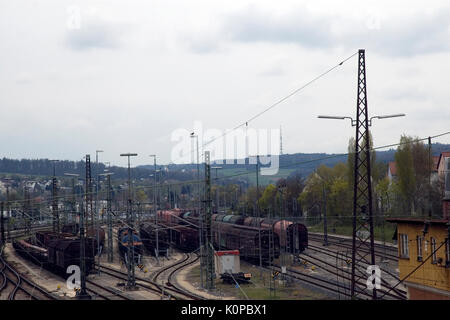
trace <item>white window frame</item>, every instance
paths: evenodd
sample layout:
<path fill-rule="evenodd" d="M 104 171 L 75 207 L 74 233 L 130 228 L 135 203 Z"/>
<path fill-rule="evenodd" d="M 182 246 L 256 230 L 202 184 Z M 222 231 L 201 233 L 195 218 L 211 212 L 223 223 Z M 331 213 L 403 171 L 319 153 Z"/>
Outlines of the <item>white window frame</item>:
<path fill-rule="evenodd" d="M 418 236 L 416 237 L 417 249 L 417 259 L 418 261 L 422 261 L 423 259 L 423 247 L 422 249 L 423 241 L 423 236 Z"/>
<path fill-rule="evenodd" d="M 437 252 L 435 252 L 436 250 L 436 239 L 432 237 L 431 237 L 430 241 L 431 243 L 431 247 L 432 259 L 431 263 L 434 264 L 438 263 L 437 262 Z"/>
<path fill-rule="evenodd" d="M 400 250 L 400 258 L 409 258 L 409 246 L 408 235 L 406 234 L 399 234 Z"/>

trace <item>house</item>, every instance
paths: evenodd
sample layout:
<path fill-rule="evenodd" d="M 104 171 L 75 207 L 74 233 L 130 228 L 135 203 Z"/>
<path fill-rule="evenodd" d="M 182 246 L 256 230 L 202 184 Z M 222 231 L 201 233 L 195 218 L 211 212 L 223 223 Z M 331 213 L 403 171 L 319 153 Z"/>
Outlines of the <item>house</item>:
<path fill-rule="evenodd" d="M 449 158 L 450 158 L 450 152 L 442 152 L 439 157 L 437 164 L 437 171 L 439 176 L 443 177 L 445 173 L 447 170 L 448 172 L 450 168 L 445 168 L 446 159 Z"/>
<path fill-rule="evenodd" d="M 390 184 L 391 183 L 397 178 L 397 171 L 396 162 L 392 162 L 394 161 L 388 163 L 388 169 L 387 176 L 389 180 Z"/>
<path fill-rule="evenodd" d="M 407 291 L 407 298 L 413 300 L 450 300 L 450 222 L 449 217 L 442 219 L 435 219 L 431 220 L 416 218 L 390 218 L 386 220 L 397 224 L 398 258 L 399 278 L 402 279 Z"/>
<path fill-rule="evenodd" d="M 450 174 L 445 175 L 445 196 L 442 200 L 442 219 L 420 218 L 390 218 L 385 220 L 397 224 L 396 235 L 398 246 L 398 258 L 399 276 L 403 283 L 407 289 L 407 295 L 409 299 L 418 300 L 450 300 L 450 190 Z M 450 159 L 444 159 L 441 153 L 439 163 L 441 166 L 445 161 L 447 168 L 450 164 Z"/>

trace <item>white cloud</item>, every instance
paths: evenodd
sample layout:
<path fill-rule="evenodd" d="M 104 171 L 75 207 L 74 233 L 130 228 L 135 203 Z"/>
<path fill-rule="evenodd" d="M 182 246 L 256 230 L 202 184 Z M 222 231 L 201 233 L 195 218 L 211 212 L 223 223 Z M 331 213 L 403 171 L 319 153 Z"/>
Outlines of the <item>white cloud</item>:
<path fill-rule="evenodd" d="M 154 1 L 150 2 L 134 1 L 50 1 L 38 6 L 28 1 L 5 2 L 0 15 L 0 88 L 0 101 L 5 114 L 0 122 L 0 141 L 4 156 L 77 159 L 100 148 L 105 150 L 100 161 L 111 161 L 118 165 L 125 164 L 118 153 L 129 151 L 141 154 L 134 162 L 142 165 L 150 161 L 145 155 L 156 152 L 159 160 L 169 162 L 173 145 L 170 141 L 171 132 L 178 128 L 191 129 L 195 120 L 201 120 L 206 129 L 233 128 L 359 49 L 366 47 L 369 109 L 372 115 L 405 112 L 408 118 L 380 121 L 373 127 L 376 145 L 397 142 L 401 133 L 425 136 L 447 130 L 446 115 L 450 98 L 445 78 L 449 71 L 449 11 L 446 2 L 432 1 L 425 4 L 418 2 L 369 2 L 370 6 L 364 6 L 361 1 L 282 1 Z M 356 58 L 336 70 L 252 123 L 255 128 L 274 129 L 283 124 L 283 146 L 286 153 L 303 152 L 345 152 L 348 139 L 354 132 L 347 122 L 324 122 L 316 119 L 318 114 L 354 115 L 356 100 Z M 67 29 L 67 7 L 71 5 L 79 5 L 81 12 L 80 29 Z"/>

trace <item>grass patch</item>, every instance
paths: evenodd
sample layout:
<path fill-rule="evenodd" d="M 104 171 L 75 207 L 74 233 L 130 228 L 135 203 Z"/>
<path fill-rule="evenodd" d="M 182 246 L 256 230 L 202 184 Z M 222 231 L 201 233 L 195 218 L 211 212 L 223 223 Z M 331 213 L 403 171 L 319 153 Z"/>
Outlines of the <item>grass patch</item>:
<path fill-rule="evenodd" d="M 264 270 L 261 274 L 258 267 L 254 266 L 243 261 L 241 261 L 241 271 L 250 272 L 252 275 L 251 283 L 247 284 L 241 284 L 239 288 L 232 284 L 223 283 L 220 279 L 216 279 L 215 284 L 215 292 L 222 296 L 234 297 L 241 300 L 246 300 L 247 298 L 251 300 L 319 300 L 330 299 L 330 297 L 320 292 L 317 292 L 303 287 L 301 283 L 294 282 L 289 284 L 281 282 L 278 280 L 272 282 L 272 291 L 270 281 L 271 276 L 270 271 Z M 199 284 L 200 282 L 200 266 L 193 268 L 187 276 L 188 282 Z"/>
<path fill-rule="evenodd" d="M 384 226 L 384 235 L 383 232 L 383 226 L 374 226 L 374 236 L 375 240 L 382 241 L 384 240 L 389 243 L 393 243 L 392 237 L 395 231 L 395 224 L 389 223 L 386 222 Z M 328 233 L 331 234 L 350 236 L 352 236 L 352 232 L 353 230 L 351 225 L 340 225 L 332 226 L 328 225 Z M 323 233 L 323 223 L 319 223 L 319 224 L 308 226 L 308 230 L 311 232 Z"/>

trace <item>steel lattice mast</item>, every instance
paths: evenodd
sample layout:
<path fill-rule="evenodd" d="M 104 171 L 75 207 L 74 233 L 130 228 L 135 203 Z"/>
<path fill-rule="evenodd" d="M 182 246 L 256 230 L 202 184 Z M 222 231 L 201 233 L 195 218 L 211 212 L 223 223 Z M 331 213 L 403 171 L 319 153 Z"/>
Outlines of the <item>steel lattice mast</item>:
<path fill-rule="evenodd" d="M 364 270 L 359 270 L 357 266 L 375 265 L 374 239 L 373 224 L 371 172 L 370 153 L 370 144 L 369 127 L 370 123 L 368 112 L 366 84 L 365 51 L 361 49 L 358 53 L 358 62 L 357 103 L 356 124 L 354 178 L 353 228 L 352 243 L 352 261 L 351 294 L 352 298 L 356 298 L 362 290 L 356 286 L 357 282 L 366 283 L 368 276 Z M 376 288 L 374 286 L 373 293 L 373 300 L 377 297 Z"/>
<path fill-rule="evenodd" d="M 204 217 L 204 232 L 205 250 L 203 251 L 206 256 L 206 289 L 214 289 L 214 272 L 215 274 L 214 265 L 214 253 L 212 245 L 211 219 L 212 209 L 211 189 L 210 160 L 210 152 L 205 150 L 205 205 L 206 211 Z"/>
<path fill-rule="evenodd" d="M 90 174 L 90 155 L 86 155 L 85 158 L 86 171 L 85 192 L 84 199 L 85 203 L 82 202 L 80 208 L 79 232 L 80 234 L 80 291 L 77 292 L 77 297 L 80 299 L 89 299 L 91 298 L 86 289 L 86 265 L 85 256 L 86 252 L 85 233 L 85 219 L 89 204 L 89 196 Z"/>

